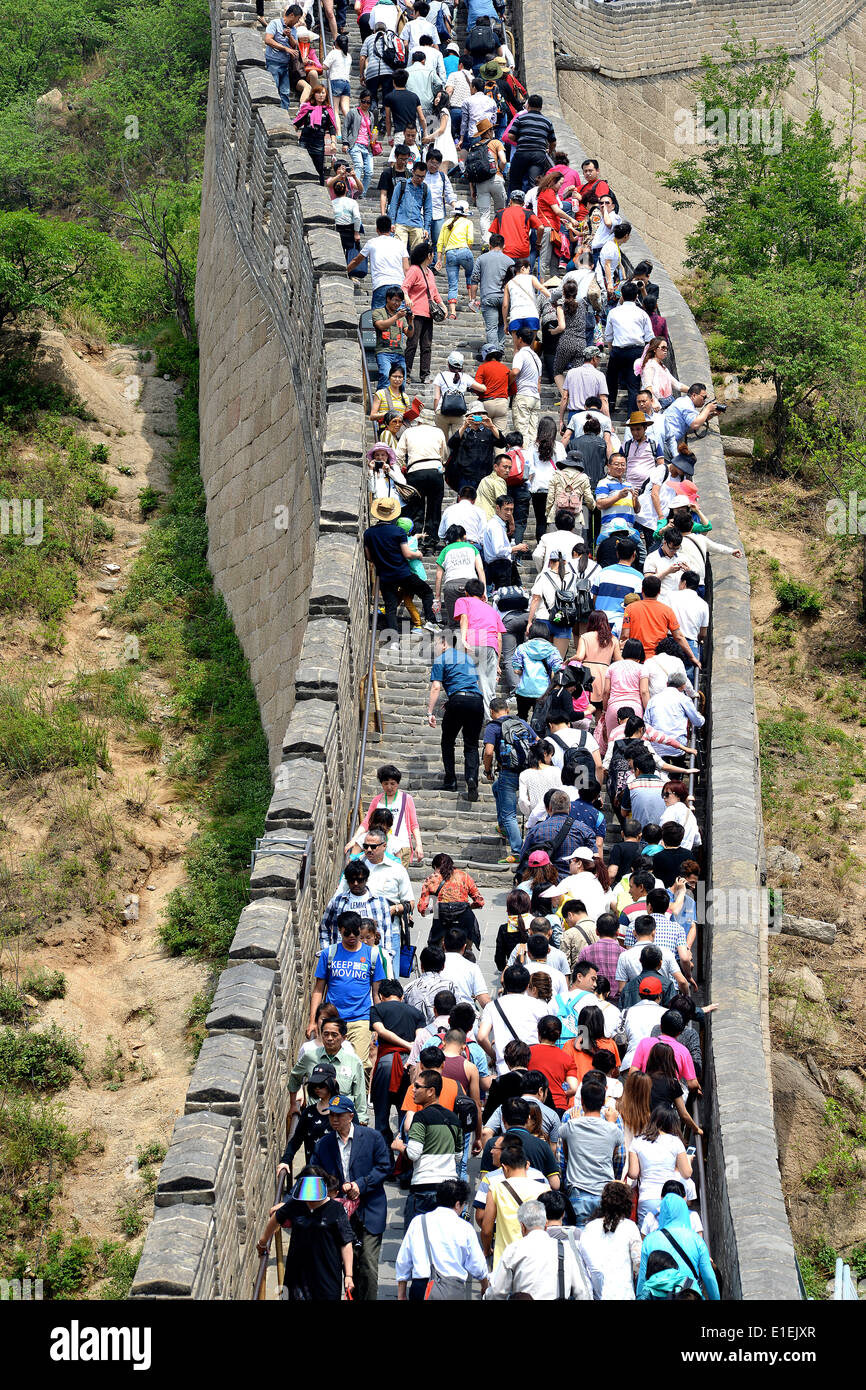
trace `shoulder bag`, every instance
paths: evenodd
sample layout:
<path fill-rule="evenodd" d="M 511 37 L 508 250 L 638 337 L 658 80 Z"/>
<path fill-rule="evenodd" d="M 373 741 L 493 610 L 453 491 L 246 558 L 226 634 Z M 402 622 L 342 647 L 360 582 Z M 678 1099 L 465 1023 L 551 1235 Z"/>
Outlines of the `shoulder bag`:
<path fill-rule="evenodd" d="M 425 1301 L 466 1301 L 468 1294 L 469 1278 L 461 1280 L 458 1276 L 444 1276 L 435 1268 L 427 1225 L 427 1213 L 420 1216 L 423 1237 L 430 1268 L 430 1275 L 424 1295 Z"/>
<path fill-rule="evenodd" d="M 427 279 L 427 272 L 422 270 L 422 275 L 424 279 L 424 285 L 427 298 L 430 316 L 431 320 L 435 323 L 441 323 L 447 318 L 447 312 L 444 306 L 437 301 L 433 300 L 430 292 L 429 283 Z"/>

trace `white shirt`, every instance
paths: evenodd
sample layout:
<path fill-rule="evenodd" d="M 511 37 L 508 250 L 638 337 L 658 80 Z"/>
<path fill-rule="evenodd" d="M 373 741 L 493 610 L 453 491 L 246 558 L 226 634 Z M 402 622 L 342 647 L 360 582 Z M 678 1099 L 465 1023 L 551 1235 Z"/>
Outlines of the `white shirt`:
<path fill-rule="evenodd" d="M 666 556 L 660 548 L 648 555 L 644 565 L 644 575 L 660 575 L 662 571 L 680 561 L 680 555 Z M 679 592 L 679 586 L 682 570 L 674 569 L 661 579 L 660 601 L 672 606 L 672 600 Z"/>
<path fill-rule="evenodd" d="M 601 248 L 614 237 L 614 229 L 622 223 L 622 218 L 617 212 L 611 212 L 611 226 L 607 225 L 603 215 L 591 240 L 591 249 L 596 250 Z"/>
<path fill-rule="evenodd" d="M 467 404 L 471 404 L 471 389 L 474 384 L 474 378 L 465 372 L 461 371 L 457 374 L 459 379 L 455 382 L 455 372 L 452 368 L 438 372 L 433 382 L 434 390 L 437 386 L 443 395 L 453 391 L 460 391 L 467 399 Z"/>
<path fill-rule="evenodd" d="M 600 915 L 607 910 L 611 899 L 611 894 L 605 892 L 595 875 L 584 870 L 569 879 L 570 890 L 569 895 L 573 900 L 582 901 L 586 909 L 587 916 L 595 923 Z"/>
<path fill-rule="evenodd" d="M 685 1144 L 676 1136 L 662 1132 L 654 1142 L 637 1136 L 632 1142 L 630 1150 L 638 1155 L 640 1163 L 640 1191 L 641 1205 L 647 1200 L 659 1199 L 664 1183 L 676 1176 L 676 1166 L 678 1155 L 685 1152 Z"/>
<path fill-rule="evenodd" d="M 562 278 L 562 289 L 568 281 L 576 282 L 578 298 L 583 300 L 595 277 L 593 269 L 589 267 L 581 267 L 581 268 L 570 271 Z"/>
<path fill-rule="evenodd" d="M 667 601 L 677 616 L 683 636 L 689 641 L 697 641 L 700 630 L 709 626 L 709 605 L 695 590 L 677 590 Z"/>
<path fill-rule="evenodd" d="M 369 869 L 368 889 L 372 894 L 384 896 L 390 903 L 410 901 L 415 902 L 414 894 L 408 874 L 401 861 L 387 852 L 381 863 L 375 864 L 364 855 L 363 861 Z M 344 891 L 347 885 L 342 877 L 337 891 Z M 363 831 L 364 837 L 369 832 Z"/>
<path fill-rule="evenodd" d="M 401 12 L 398 6 L 380 3 L 375 5 L 369 13 L 369 19 L 371 27 L 371 33 L 375 31 L 379 21 L 382 21 L 387 29 L 396 32 L 398 22 Z"/>
<path fill-rule="evenodd" d="M 682 825 L 684 829 L 683 839 L 680 847 L 685 850 L 692 850 L 696 844 L 701 844 L 701 838 L 696 819 L 692 811 L 682 801 L 676 801 L 666 808 L 659 822 L 660 826 L 672 821 Z"/>
<path fill-rule="evenodd" d="M 404 277 L 403 261 L 406 256 L 406 250 L 402 243 L 394 236 L 388 234 L 375 237 L 368 241 L 362 249 L 362 254 L 369 260 L 372 288 L 376 289 L 383 286 L 401 284 Z"/>
<path fill-rule="evenodd" d="M 600 411 L 595 409 L 590 409 L 577 412 L 567 421 L 568 428 L 572 430 L 575 437 L 582 435 L 585 421 L 590 415 L 598 421 L 603 435 L 609 433 L 614 450 L 618 450 L 620 446 L 619 438 L 614 429 L 610 418 Z"/>
<path fill-rule="evenodd" d="M 598 744 L 592 735 L 587 732 L 565 726 L 556 730 L 555 735 L 551 732 L 547 737 L 553 742 L 555 751 L 552 760 L 553 766 L 561 769 L 564 765 L 565 752 L 567 748 L 579 746 L 594 755 L 599 752 Z M 565 747 L 561 747 L 557 740 L 561 740 Z"/>
<path fill-rule="evenodd" d="M 666 689 L 668 684 L 668 677 L 675 672 L 685 676 L 685 667 L 681 658 L 657 653 L 644 664 L 643 671 L 649 682 L 649 697 L 651 698 Z M 689 683 L 686 694 L 694 690 Z"/>
<path fill-rule="evenodd" d="M 484 977 L 478 965 L 467 960 L 459 953 L 446 950 L 444 967 L 442 972 L 443 980 L 451 984 L 457 1002 L 465 1002 L 474 1003 L 478 995 L 489 993 Z"/>
<path fill-rule="evenodd" d="M 550 956 L 544 963 L 526 959 L 523 963 L 528 972 L 532 974 L 542 971 L 548 974 L 551 980 L 553 996 L 566 992 L 568 986 L 566 975 L 549 963 Z"/>
<path fill-rule="evenodd" d="M 538 458 L 537 452 L 534 447 L 527 455 L 527 465 L 525 471 L 525 476 L 529 484 L 531 492 L 547 491 L 557 465 L 566 459 L 566 449 L 559 439 L 555 441 L 554 448 L 554 456 L 552 460 L 542 460 Z"/>
<path fill-rule="evenodd" d="M 483 558 L 486 563 L 499 558 L 511 558 L 511 544 L 508 539 L 505 524 L 499 516 L 495 515 L 484 527 L 483 540 Z"/>
<path fill-rule="evenodd" d="M 352 67 L 352 53 L 344 54 L 337 48 L 333 48 L 324 59 L 324 67 L 328 70 L 331 81 L 349 81 Z"/>
<path fill-rule="evenodd" d="M 410 61 L 414 52 L 421 49 L 420 41 L 422 36 L 428 36 L 432 38 L 437 49 L 439 44 L 439 36 L 435 27 L 428 19 L 419 17 L 412 20 L 404 26 L 400 36 L 406 47 L 407 56 Z"/>
<path fill-rule="evenodd" d="M 515 384 L 515 396 L 526 395 L 539 397 L 539 382 L 542 368 L 540 360 L 535 352 L 528 346 L 524 346 L 515 353 L 512 360 L 512 369 L 516 370 L 518 374 Z"/>
<path fill-rule="evenodd" d="M 426 1215 L 426 1231 L 436 1271 L 446 1277 L 464 1278 L 468 1275 L 479 1281 L 487 1276 L 487 1265 L 476 1230 L 451 1208 L 437 1207 Z M 417 1215 L 409 1224 L 396 1258 L 395 1272 L 397 1281 L 431 1277 L 430 1262 L 424 1237 L 423 1217 Z"/>
<path fill-rule="evenodd" d="M 570 531 L 555 531 L 547 532 L 542 536 L 533 552 L 533 557 L 540 572 L 539 578 L 546 571 L 550 555 L 554 551 L 565 557 L 567 562 L 571 560 L 574 547 L 581 539 L 584 534 L 583 525 Z M 539 589 L 537 580 L 533 586 L 532 593 L 538 592 L 550 599 L 555 590 L 564 586 L 566 578 L 561 579 L 551 572 L 550 579 L 553 583 L 553 589 L 548 581 Z M 539 613 L 539 617 L 544 618 L 546 614 Z"/>
<path fill-rule="evenodd" d="M 468 499 L 462 499 L 446 508 L 442 515 L 438 535 L 443 540 L 450 526 L 454 525 L 463 527 L 467 539 L 480 546 L 483 540 L 485 521 L 483 513 Z"/>
<path fill-rule="evenodd" d="M 651 944 L 657 944 L 648 940 L 641 940 L 634 946 L 624 951 L 617 961 L 616 979 L 624 984 L 643 973 L 643 967 L 640 961 L 641 953 L 645 946 Z M 659 973 L 675 983 L 674 972 L 681 973 L 676 958 L 668 947 L 658 946 L 662 956 L 662 961 Z M 626 1010 L 626 1017 L 631 1010 Z"/>
<path fill-rule="evenodd" d="M 653 334 L 651 321 L 645 311 L 633 302 L 623 302 L 609 311 L 605 330 L 604 339 L 606 343 L 618 347 L 640 346 L 650 341 Z"/>
<path fill-rule="evenodd" d="M 674 687 L 669 687 L 651 698 L 647 705 L 645 712 L 645 722 L 658 731 L 672 736 L 683 742 L 687 741 L 690 724 L 698 728 L 702 727 L 705 721 L 688 697 Z"/>
<path fill-rule="evenodd" d="M 662 509 L 662 515 L 666 514 L 664 495 L 664 486 L 667 476 L 667 466 L 663 463 L 659 463 L 651 471 L 639 494 L 639 503 L 637 517 L 646 527 L 651 527 L 657 524 L 659 517 L 653 501 L 652 492 L 656 485 L 659 489 L 659 502 Z"/>
<path fill-rule="evenodd" d="M 484 1296 L 486 1300 L 507 1300 L 512 1292 L 527 1292 L 537 1301 L 555 1301 L 558 1297 L 559 1261 L 560 1242 L 551 1238 L 545 1229 L 531 1231 L 505 1248 Z M 570 1243 L 562 1241 L 565 1297 L 585 1295 L 585 1280 L 581 1277 Z"/>
<path fill-rule="evenodd" d="M 345 1140 L 336 1132 L 336 1137 L 345 1180 L 349 1182 L 349 1168 L 353 1143 L 354 1129 L 354 1123 L 352 1123 L 349 1128 L 347 1136 Z"/>
<path fill-rule="evenodd" d="M 497 111 L 496 102 L 484 93 L 473 93 L 464 104 L 464 113 L 468 118 L 467 135 L 471 139 L 477 135 L 477 123 L 483 119 L 488 119 L 495 125 L 497 118 Z"/>
<path fill-rule="evenodd" d="M 530 1045 L 538 1043 L 537 1025 L 539 1020 L 550 1013 L 549 1005 L 526 994 L 503 994 L 486 1005 L 481 1015 L 481 1025 L 489 1028 L 495 1052 L 497 1074 L 504 1074 L 508 1069 L 503 1057 L 504 1049 L 514 1036 Z M 501 1015 L 500 1009 L 507 1016 L 510 1029 Z"/>
<path fill-rule="evenodd" d="M 596 280 L 602 291 L 606 292 L 606 281 L 604 271 L 606 265 L 610 266 L 612 283 L 615 287 L 623 277 L 621 252 L 615 239 L 611 238 L 602 246 L 595 271 Z"/>
<path fill-rule="evenodd" d="M 635 1275 L 640 1263 L 641 1235 L 636 1223 L 629 1219 L 621 1219 L 613 1232 L 605 1232 L 603 1219 L 594 1219 L 587 1224 L 580 1235 L 580 1247 L 581 1255 L 592 1282 L 595 1299 L 603 1301 L 630 1301 L 635 1299 Z"/>
<path fill-rule="evenodd" d="M 621 1062 L 621 1071 L 626 1071 L 630 1067 L 636 1049 L 640 1042 L 652 1035 L 653 1030 L 660 1022 L 666 1008 L 649 1000 L 642 1000 L 625 1010 L 622 1016 L 622 1023 L 627 1039 L 627 1048 Z M 620 978 L 618 961 L 617 978 Z M 630 954 L 639 948 L 632 948 Z M 636 973 L 640 973 L 642 966 Z"/>

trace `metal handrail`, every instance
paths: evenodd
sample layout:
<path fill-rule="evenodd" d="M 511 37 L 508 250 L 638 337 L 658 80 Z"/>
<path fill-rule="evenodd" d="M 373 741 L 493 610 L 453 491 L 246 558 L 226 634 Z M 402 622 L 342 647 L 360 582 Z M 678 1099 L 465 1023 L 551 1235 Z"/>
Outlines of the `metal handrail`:
<path fill-rule="evenodd" d="M 264 1254 L 260 1257 L 256 1280 L 254 1286 L 253 1301 L 260 1301 L 266 1298 L 266 1276 L 270 1253 L 270 1239 Z M 282 1285 L 284 1272 L 284 1257 L 282 1241 L 282 1229 L 278 1226 L 274 1236 L 277 1267 L 278 1284 Z M 277 1181 L 273 1206 L 282 1204 L 286 1180 L 286 1173 L 281 1173 Z"/>
<path fill-rule="evenodd" d="M 319 59 L 323 66 L 323 82 L 326 89 L 328 105 L 333 110 L 337 139 L 341 136 L 341 124 L 339 114 L 334 105 L 331 87 L 330 72 L 323 64 L 328 54 L 328 48 L 325 38 L 325 18 L 322 6 L 321 0 L 317 0 L 317 12 Z"/>
<path fill-rule="evenodd" d="M 349 840 L 353 837 L 358 827 L 369 727 L 370 709 L 373 693 L 377 630 L 378 626 L 380 585 L 376 575 L 372 597 L 372 618 L 369 655 L 367 669 L 361 745 L 359 752 L 358 769 L 348 835 Z M 373 392 L 360 326 L 357 333 L 361 362 L 365 407 L 367 417 L 372 408 Z M 379 426 L 373 421 L 375 439 L 379 438 Z"/>

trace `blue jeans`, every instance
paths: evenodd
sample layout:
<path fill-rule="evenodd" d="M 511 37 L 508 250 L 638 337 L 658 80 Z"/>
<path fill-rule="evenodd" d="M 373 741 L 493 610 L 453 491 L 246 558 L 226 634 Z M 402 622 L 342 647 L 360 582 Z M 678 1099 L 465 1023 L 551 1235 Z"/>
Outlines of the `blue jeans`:
<path fill-rule="evenodd" d="M 438 250 L 438 241 L 441 230 L 447 218 L 443 217 L 441 218 L 431 218 L 431 231 L 430 238 L 434 253 L 433 264 L 439 265 Z"/>
<path fill-rule="evenodd" d="M 349 155 L 356 176 L 361 183 L 361 196 L 366 197 L 369 185 L 373 175 L 373 159 L 368 147 L 360 144 L 354 144 L 349 151 Z"/>
<path fill-rule="evenodd" d="M 577 1227 L 581 1228 L 585 1226 L 600 1205 L 600 1196 L 596 1194 L 591 1194 L 576 1188 L 568 1188 L 568 1195 L 575 1213 Z"/>
<path fill-rule="evenodd" d="M 384 285 L 372 290 L 371 309 L 376 309 L 381 307 L 385 307 L 387 291 L 392 286 Z"/>
<path fill-rule="evenodd" d="M 379 374 L 376 390 L 383 390 L 388 384 L 390 368 L 395 365 L 401 366 L 405 374 L 406 367 L 405 358 L 402 353 L 390 352 L 386 351 L 376 353 Z"/>
<path fill-rule="evenodd" d="M 701 659 L 700 645 L 697 641 L 690 639 L 686 639 L 688 645 L 693 655 L 699 660 Z M 687 677 L 693 684 L 696 671 L 695 665 L 687 663 L 685 667 Z"/>
<path fill-rule="evenodd" d="M 498 823 L 506 835 L 511 853 L 519 856 L 522 846 L 522 842 L 517 817 L 517 800 L 519 781 L 519 774 L 513 771 L 502 769 L 493 783 L 493 790 L 497 811 Z"/>
<path fill-rule="evenodd" d="M 282 108 L 288 110 L 290 106 L 290 100 L 292 93 L 292 82 L 290 69 L 288 65 L 272 63 L 266 60 L 266 67 L 276 84 Z"/>
<path fill-rule="evenodd" d="M 471 1153 L 472 1144 L 474 1135 L 470 1132 L 467 1132 L 464 1137 L 464 1144 L 462 1154 L 457 1160 L 458 1170 L 457 1178 L 466 1182 L 468 1171 L 468 1164 Z"/>
<path fill-rule="evenodd" d="M 461 267 L 464 272 L 468 292 L 469 281 L 474 270 L 475 261 L 471 251 L 467 247 L 455 250 L 447 250 L 445 258 L 445 263 L 448 282 L 448 300 L 456 302 L 459 291 L 459 274 Z"/>
<path fill-rule="evenodd" d="M 481 314 L 484 322 L 487 342 L 498 342 L 503 348 L 506 344 L 506 336 L 502 318 L 502 299 L 495 303 L 481 301 Z"/>

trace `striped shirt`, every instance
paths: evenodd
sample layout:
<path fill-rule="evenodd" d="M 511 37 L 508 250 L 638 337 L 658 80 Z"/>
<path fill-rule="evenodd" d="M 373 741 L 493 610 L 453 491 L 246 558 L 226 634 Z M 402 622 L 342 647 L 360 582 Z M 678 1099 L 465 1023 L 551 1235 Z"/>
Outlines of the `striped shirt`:
<path fill-rule="evenodd" d="M 596 571 L 591 579 L 591 592 L 596 610 L 604 612 L 615 635 L 619 635 L 624 613 L 624 599 L 627 594 L 639 591 L 640 581 L 639 572 L 631 566 L 618 563 Z"/>
<path fill-rule="evenodd" d="M 630 524 L 634 523 L 635 515 L 630 494 L 627 493 L 626 497 L 606 508 L 601 512 L 602 520 L 600 535 L 606 534 L 614 518 L 625 518 Z M 604 499 L 623 490 L 625 482 L 605 475 L 595 488 L 595 495 L 597 500 Z"/>
<path fill-rule="evenodd" d="M 536 152 L 546 154 L 550 143 L 556 139 L 555 129 L 549 119 L 540 112 L 531 110 L 524 110 L 517 114 L 503 136 L 507 143 L 514 144 L 522 154 Z"/>

